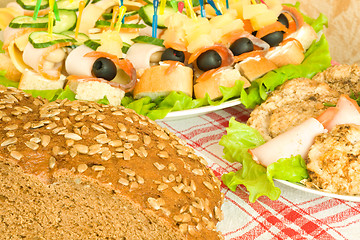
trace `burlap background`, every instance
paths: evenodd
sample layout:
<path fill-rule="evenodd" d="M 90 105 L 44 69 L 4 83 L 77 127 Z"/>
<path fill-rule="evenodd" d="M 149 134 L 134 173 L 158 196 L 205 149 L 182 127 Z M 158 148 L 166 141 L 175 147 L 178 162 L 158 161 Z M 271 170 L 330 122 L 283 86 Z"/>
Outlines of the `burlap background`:
<path fill-rule="evenodd" d="M 329 42 L 331 54 L 334 60 L 343 63 L 360 63 L 360 55 L 357 47 L 360 46 L 359 28 L 360 22 L 360 17 L 359 13 L 360 9 L 360 0 L 300 0 L 301 6 L 301 10 L 305 13 L 313 17 L 317 17 L 320 12 L 324 13 L 329 18 L 329 25 L 325 32 L 326 35 Z M 295 3 L 297 0 L 280 0 L 285 3 Z"/>
<path fill-rule="evenodd" d="M 360 54 L 358 54 L 358 46 L 360 46 L 360 34 L 357 33 L 360 25 L 360 0 L 299 0 L 301 3 L 301 8 L 303 12 L 313 17 L 317 17 L 320 12 L 324 13 L 329 19 L 329 27 L 326 31 L 326 35 L 330 45 L 330 49 L 333 59 L 341 63 L 360 63 Z M 0 0 L 0 7 L 4 7 L 9 0 Z M 280 0 L 285 3 L 295 3 L 297 0 Z"/>

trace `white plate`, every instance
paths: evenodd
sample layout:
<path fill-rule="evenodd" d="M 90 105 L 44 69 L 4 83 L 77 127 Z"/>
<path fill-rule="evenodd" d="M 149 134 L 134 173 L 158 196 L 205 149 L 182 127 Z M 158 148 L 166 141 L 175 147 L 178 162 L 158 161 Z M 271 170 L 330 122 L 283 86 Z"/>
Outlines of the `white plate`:
<path fill-rule="evenodd" d="M 341 195 L 322 191 L 310 188 L 307 187 L 302 184 L 298 183 L 292 183 L 287 181 L 275 179 L 275 181 L 279 182 L 290 187 L 306 192 L 322 196 L 340 199 L 348 201 L 359 202 L 360 202 L 360 196 Z"/>
<path fill-rule="evenodd" d="M 178 111 L 176 111 L 168 113 L 166 117 L 162 119 L 157 120 L 159 121 L 169 121 L 182 119 L 201 115 L 218 110 L 219 110 L 234 106 L 241 104 L 240 100 L 239 99 L 235 99 L 223 103 L 219 105 L 211 106 L 206 106 L 193 109 Z"/>

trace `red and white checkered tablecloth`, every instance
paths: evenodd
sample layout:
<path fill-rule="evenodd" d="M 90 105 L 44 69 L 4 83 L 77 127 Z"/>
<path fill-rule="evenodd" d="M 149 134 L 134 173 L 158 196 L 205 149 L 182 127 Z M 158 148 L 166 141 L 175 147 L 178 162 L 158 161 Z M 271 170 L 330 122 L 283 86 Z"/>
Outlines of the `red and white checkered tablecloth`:
<path fill-rule="evenodd" d="M 218 224 L 218 228 L 224 235 L 226 239 L 265 239 L 333 239 L 339 240 L 348 239 L 360 239 L 360 203 L 347 201 L 316 195 L 298 190 L 280 183 L 275 183 L 281 190 L 281 197 L 276 201 L 272 201 L 266 197 L 261 197 L 254 203 L 248 202 L 248 193 L 244 187 L 239 187 L 235 193 L 222 184 L 222 191 L 225 195 L 225 202 L 223 206 L 224 220 Z M 219 179 L 223 173 L 235 171 L 241 166 L 237 163 L 230 163 L 223 159 L 223 148 L 218 143 L 226 131 L 230 117 L 234 116 L 237 121 L 245 122 L 250 112 L 241 106 L 236 106 L 199 116 L 179 120 L 159 122 L 160 125 L 167 128 L 175 133 L 204 156 Z"/>

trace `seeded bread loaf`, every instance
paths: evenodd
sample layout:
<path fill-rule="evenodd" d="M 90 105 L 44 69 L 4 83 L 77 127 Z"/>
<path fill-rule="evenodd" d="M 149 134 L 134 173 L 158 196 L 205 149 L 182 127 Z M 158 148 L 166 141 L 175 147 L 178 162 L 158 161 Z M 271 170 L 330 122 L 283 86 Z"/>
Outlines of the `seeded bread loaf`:
<path fill-rule="evenodd" d="M 222 239 L 221 234 L 216 231 L 216 224 L 222 217 L 221 206 L 223 199 L 219 190 L 220 182 L 206 166 L 206 162 L 195 154 L 193 149 L 185 145 L 172 133 L 145 117 L 125 108 L 99 105 L 93 102 L 64 100 L 51 102 L 38 98 L 34 98 L 16 89 L 0 87 L 0 131 L 1 135 L 0 152 L 0 231 L 3 239 L 181 239 Z"/>

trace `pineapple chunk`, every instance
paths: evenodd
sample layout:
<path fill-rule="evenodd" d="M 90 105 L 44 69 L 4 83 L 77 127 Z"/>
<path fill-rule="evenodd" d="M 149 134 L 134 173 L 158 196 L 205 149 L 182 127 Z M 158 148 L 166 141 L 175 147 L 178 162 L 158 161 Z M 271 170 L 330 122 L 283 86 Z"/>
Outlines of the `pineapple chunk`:
<path fill-rule="evenodd" d="M 241 19 L 237 19 L 235 20 L 230 24 L 222 27 L 222 36 L 228 33 L 232 32 L 236 30 L 243 30 L 244 23 L 243 22 Z"/>
<path fill-rule="evenodd" d="M 116 31 L 105 31 L 107 32 L 103 32 L 100 40 L 101 46 L 96 50 L 99 51 L 106 52 L 117 56 L 118 58 L 122 57 L 122 47 L 123 45 L 122 40 L 119 33 Z"/>
<path fill-rule="evenodd" d="M 234 10 L 230 10 L 222 15 L 221 15 L 214 17 L 210 20 L 210 23 L 213 27 L 218 28 L 222 28 L 222 27 L 232 23 L 232 21 L 236 19 L 236 11 Z"/>
<path fill-rule="evenodd" d="M 236 19 L 237 15 L 237 14 L 236 10 L 232 9 L 225 13 L 225 14 L 215 17 L 210 20 L 211 25 L 213 26 L 211 34 L 215 42 L 219 42 L 222 36 L 230 32 L 237 30 L 242 30 L 244 25 L 241 19 Z"/>
<path fill-rule="evenodd" d="M 232 1 L 229 3 L 230 7 L 230 9 L 235 9 L 237 12 L 237 17 L 241 19 L 245 19 L 243 17 L 243 10 L 244 6 L 249 5 L 251 5 L 251 0 L 240 0 L 236 1 Z"/>
<path fill-rule="evenodd" d="M 243 19 L 250 19 L 254 17 L 255 16 L 268 11 L 268 9 L 266 5 L 264 4 L 256 4 L 254 5 L 244 5 L 243 8 Z"/>
<path fill-rule="evenodd" d="M 186 46 L 187 44 L 185 39 L 186 35 L 185 26 L 186 26 L 190 23 L 189 19 L 186 15 L 178 13 L 176 13 L 166 18 L 165 23 L 166 29 L 161 37 L 164 41 L 165 46 L 166 45 L 170 45 L 174 44 Z"/>
<path fill-rule="evenodd" d="M 22 52 L 23 52 L 26 46 L 29 41 L 28 40 L 30 33 L 26 34 L 25 34 L 19 37 L 14 39 L 17 48 Z"/>
<path fill-rule="evenodd" d="M 279 0 L 265 0 L 266 5 L 268 6 L 270 10 L 274 12 L 277 16 L 280 15 L 281 11 L 283 8 Z"/>
<path fill-rule="evenodd" d="M 188 51 L 191 53 L 195 52 L 196 50 L 202 47 L 209 46 L 215 45 L 214 44 L 214 42 L 209 34 L 203 34 L 201 35 L 200 35 L 196 38 L 191 41 L 188 46 Z"/>
<path fill-rule="evenodd" d="M 186 24 L 189 22 L 189 18 L 185 15 L 178 12 L 174 14 L 173 14 L 166 18 L 164 23 L 167 28 L 168 29 L 172 29 L 181 28 Z"/>
<path fill-rule="evenodd" d="M 0 8 L 0 29 L 4 30 L 7 27 L 14 17 L 6 8 Z"/>
<path fill-rule="evenodd" d="M 197 22 L 192 20 L 188 22 L 188 23 L 185 27 L 186 36 L 186 40 L 189 44 L 194 40 L 198 38 L 199 36 L 204 35 L 209 35 L 211 31 L 212 27 L 208 19 L 206 18 L 198 18 Z"/>
<path fill-rule="evenodd" d="M 128 32 L 130 33 L 125 33 L 121 32 L 121 37 L 122 41 L 131 45 L 134 43 L 131 39 L 133 39 L 137 37 L 138 36 L 140 35 L 136 32 L 134 33 Z"/>
<path fill-rule="evenodd" d="M 205 7 L 206 16 L 208 17 L 212 17 L 216 16 L 215 10 L 209 5 L 211 4 L 206 4 Z"/>
<path fill-rule="evenodd" d="M 244 24 L 241 19 L 235 19 L 235 20 L 231 22 L 231 24 L 224 25 L 223 27 L 219 28 L 213 28 L 211 32 L 211 36 L 212 36 L 214 42 L 221 42 L 221 38 L 226 34 L 237 30 L 243 30 L 243 28 Z"/>
<path fill-rule="evenodd" d="M 254 30 L 258 30 L 277 21 L 277 16 L 273 11 L 269 10 L 267 10 L 267 11 L 257 15 L 253 16 L 250 20 Z"/>

